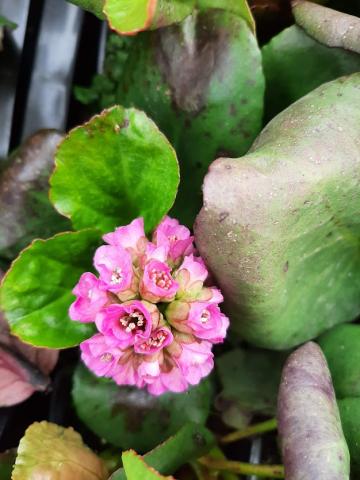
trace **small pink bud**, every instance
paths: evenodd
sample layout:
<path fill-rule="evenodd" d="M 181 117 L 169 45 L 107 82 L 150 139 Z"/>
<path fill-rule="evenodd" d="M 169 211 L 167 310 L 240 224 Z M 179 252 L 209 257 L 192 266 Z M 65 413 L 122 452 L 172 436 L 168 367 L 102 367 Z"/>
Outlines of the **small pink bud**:
<path fill-rule="evenodd" d="M 155 303 L 160 301 L 165 302 L 169 302 L 173 300 L 178 289 L 178 284 L 172 277 L 170 268 L 167 264 L 157 260 L 150 260 L 145 266 L 143 276 L 140 282 L 140 293 L 142 298 Z"/>
<path fill-rule="evenodd" d="M 174 278 L 179 282 L 179 289 L 177 297 L 195 301 L 200 293 L 204 283 L 208 276 L 208 272 L 202 259 L 193 255 L 185 257 Z"/>
<path fill-rule="evenodd" d="M 178 220 L 166 216 L 158 226 L 154 232 L 153 237 L 153 242 L 158 246 L 166 246 L 168 249 L 168 257 L 175 265 L 184 256 L 194 253 L 193 239 L 188 228 L 179 224 Z"/>

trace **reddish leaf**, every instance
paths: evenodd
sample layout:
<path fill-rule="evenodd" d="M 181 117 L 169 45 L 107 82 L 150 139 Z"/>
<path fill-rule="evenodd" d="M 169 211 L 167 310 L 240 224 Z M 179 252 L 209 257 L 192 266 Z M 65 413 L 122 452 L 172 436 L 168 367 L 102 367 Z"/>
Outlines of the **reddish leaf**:
<path fill-rule="evenodd" d="M 36 348 L 30 345 L 25 344 L 9 333 L 9 329 L 6 321 L 0 311 L 0 407 L 10 406 L 22 402 L 32 395 L 36 391 L 45 391 L 50 383 L 48 375 L 57 364 L 59 351 L 41 348 Z"/>

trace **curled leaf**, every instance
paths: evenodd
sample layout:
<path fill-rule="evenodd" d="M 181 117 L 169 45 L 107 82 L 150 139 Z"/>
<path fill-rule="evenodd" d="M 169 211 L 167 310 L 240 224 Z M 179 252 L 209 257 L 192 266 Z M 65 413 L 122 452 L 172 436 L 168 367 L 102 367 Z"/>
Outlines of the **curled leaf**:
<path fill-rule="evenodd" d="M 360 72 L 322 85 L 296 102 L 270 122 L 257 139 L 247 155 L 238 159 L 220 158 L 212 164 L 204 182 L 204 204 L 195 224 L 196 243 L 201 255 L 207 263 L 224 295 L 226 309 L 235 330 L 246 340 L 262 347 L 276 349 L 287 349 L 313 338 L 335 325 L 353 320 L 360 312 L 360 264 L 358 255 L 360 182 L 360 145 L 356 140 L 360 134 Z"/>
<path fill-rule="evenodd" d="M 21 440 L 19 445 L 18 452 L 12 476 L 12 480 L 41 480 L 46 478 L 46 480 L 105 480 L 109 477 L 102 460 L 96 455 L 84 444 L 80 435 L 71 428 L 64 428 L 54 424 L 43 421 L 43 422 L 32 424 L 26 431 L 24 436 Z"/>
<path fill-rule="evenodd" d="M 136 452 L 132 450 L 122 453 L 122 459 L 127 480 L 137 480 L 141 478 L 143 480 L 176 480 L 172 477 L 165 477 L 161 475 L 155 470 L 151 467 L 147 465 L 141 456 L 136 454 Z"/>
<path fill-rule="evenodd" d="M 303 0 L 297 0 L 293 2 L 293 13 L 297 24 L 303 28 L 308 34 L 321 43 L 333 47 L 338 47 L 360 53 L 360 18 L 333 10 L 327 7 Z"/>
<path fill-rule="evenodd" d="M 144 461 L 150 466 L 154 468 L 162 474 L 168 475 L 177 471 L 182 465 L 199 457 L 207 453 L 214 444 L 215 439 L 210 431 L 203 426 L 192 423 L 187 423 L 176 433 L 165 441 L 143 456 Z M 126 480 L 125 472 L 122 468 L 113 473 L 110 480 Z"/>
<path fill-rule="evenodd" d="M 350 459 L 347 445 L 342 430 L 340 418 L 330 374 L 325 358 L 320 348 L 314 342 L 309 342 L 292 353 L 285 364 L 280 385 L 278 405 L 278 416 L 279 428 L 286 480 L 349 480 Z"/>

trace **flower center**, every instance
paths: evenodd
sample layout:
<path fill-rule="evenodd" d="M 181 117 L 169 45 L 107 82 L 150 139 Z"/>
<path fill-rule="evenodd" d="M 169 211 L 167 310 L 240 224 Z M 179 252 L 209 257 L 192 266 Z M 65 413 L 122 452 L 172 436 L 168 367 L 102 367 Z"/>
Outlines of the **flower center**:
<path fill-rule="evenodd" d="M 113 359 L 113 355 L 110 353 L 104 353 L 100 358 L 102 362 L 108 363 L 112 361 Z"/>
<path fill-rule="evenodd" d="M 150 275 L 151 280 L 160 288 L 167 290 L 172 286 L 172 280 L 170 275 L 166 272 L 157 270 L 155 268 L 151 270 Z"/>
<path fill-rule="evenodd" d="M 111 284 L 114 285 L 120 284 L 123 278 L 122 269 L 119 267 L 118 267 L 112 272 L 111 279 Z"/>
<path fill-rule="evenodd" d="M 171 243 L 175 243 L 178 239 L 176 235 L 172 235 L 168 237 L 168 238 L 170 242 Z"/>
<path fill-rule="evenodd" d="M 145 351 L 149 351 L 154 348 L 158 349 L 162 347 L 168 336 L 164 331 L 160 331 L 158 332 L 154 332 L 150 338 L 145 342 L 140 345 L 140 348 Z"/>
<path fill-rule="evenodd" d="M 135 334 L 139 332 L 144 332 L 146 327 L 146 320 L 143 314 L 139 311 L 134 311 L 134 312 L 128 315 L 121 318 L 120 321 L 121 324 L 124 328 L 126 333 L 133 333 Z"/>
<path fill-rule="evenodd" d="M 205 311 L 204 309 L 200 318 L 201 323 L 207 323 L 210 318 L 210 313 L 206 308 Z"/>

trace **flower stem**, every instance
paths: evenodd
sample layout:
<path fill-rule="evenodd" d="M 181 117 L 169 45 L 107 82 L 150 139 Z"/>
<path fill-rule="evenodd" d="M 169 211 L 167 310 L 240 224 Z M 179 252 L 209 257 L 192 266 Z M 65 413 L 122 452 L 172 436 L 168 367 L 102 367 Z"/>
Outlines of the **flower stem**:
<path fill-rule="evenodd" d="M 236 431 L 224 436 L 220 439 L 220 443 L 226 444 L 234 442 L 239 440 L 245 438 L 267 432 L 277 429 L 277 421 L 274 417 L 274 419 L 268 420 L 248 427 L 242 430 Z"/>
<path fill-rule="evenodd" d="M 224 471 L 233 473 L 241 475 L 255 475 L 259 477 L 281 478 L 285 478 L 284 473 L 284 469 L 283 465 L 259 465 L 240 462 L 236 461 L 222 460 L 215 460 L 208 457 L 202 457 L 197 461 L 201 464 L 212 470 Z"/>

